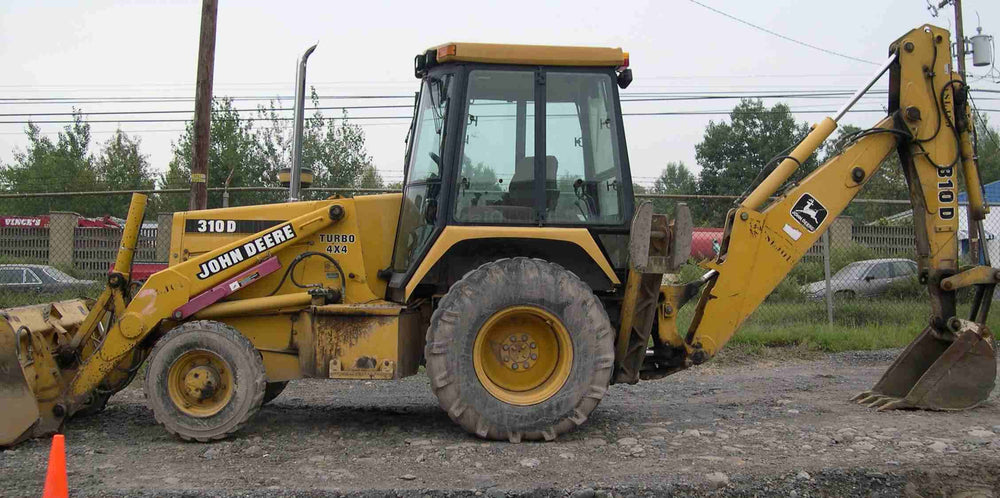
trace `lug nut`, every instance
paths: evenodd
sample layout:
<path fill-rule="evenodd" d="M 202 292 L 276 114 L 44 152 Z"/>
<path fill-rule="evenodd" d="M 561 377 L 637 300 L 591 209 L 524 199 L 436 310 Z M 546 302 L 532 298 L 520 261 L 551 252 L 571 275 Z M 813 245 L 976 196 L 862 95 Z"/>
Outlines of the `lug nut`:
<path fill-rule="evenodd" d="M 534 349 L 538 346 L 535 345 L 537 344 L 533 342 L 530 344 L 530 348 Z M 998 279 L 1000 279 L 1000 271 L 998 271 Z"/>

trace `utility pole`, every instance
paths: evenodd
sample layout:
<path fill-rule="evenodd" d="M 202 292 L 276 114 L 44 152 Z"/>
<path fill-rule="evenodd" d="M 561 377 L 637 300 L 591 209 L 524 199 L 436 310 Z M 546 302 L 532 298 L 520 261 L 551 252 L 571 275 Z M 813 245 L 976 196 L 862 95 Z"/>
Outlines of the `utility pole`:
<path fill-rule="evenodd" d="M 965 41 L 962 17 L 962 9 L 961 0 L 951 0 L 955 14 L 955 26 L 957 67 L 961 81 L 966 82 L 965 47 Z M 967 219 L 967 234 L 969 242 L 969 254 L 973 264 L 979 264 L 980 236 L 977 226 L 977 220 L 974 219 L 971 206 L 966 205 Z"/>
<path fill-rule="evenodd" d="M 197 70 L 195 105 L 193 156 L 191 166 L 191 186 L 189 210 L 207 209 L 207 191 L 208 159 L 211 143 L 211 111 L 213 90 L 214 57 L 216 36 L 217 0 L 203 0 Z"/>

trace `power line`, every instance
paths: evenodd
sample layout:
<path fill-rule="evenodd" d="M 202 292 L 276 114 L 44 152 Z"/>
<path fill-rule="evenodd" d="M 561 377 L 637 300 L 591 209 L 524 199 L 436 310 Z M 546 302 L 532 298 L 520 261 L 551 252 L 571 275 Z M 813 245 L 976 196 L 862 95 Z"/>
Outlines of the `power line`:
<path fill-rule="evenodd" d="M 707 115 L 758 114 L 771 114 L 782 113 L 786 111 L 758 110 L 742 111 L 721 109 L 714 110 L 663 111 L 651 112 L 623 112 L 621 116 L 674 116 Z M 176 123 L 181 122 L 186 123 L 192 121 L 187 119 L 124 119 L 120 120 L 107 119 L 84 121 L 88 124 L 97 123 Z M 350 121 L 361 120 L 411 120 L 413 116 L 407 115 L 398 116 L 354 116 L 327 118 L 325 119 Z M 33 124 L 74 124 L 74 120 L 58 120 L 32 121 L 0 121 L 0 124 L 16 124 L 20 125 Z M 799 109 L 789 108 L 789 114 L 829 114 L 837 111 L 834 109 Z M 885 113 L 885 109 L 851 109 L 849 113 Z M 257 120 L 254 121 L 292 121 L 294 117 L 277 117 Z M 482 115 L 479 119 L 490 118 L 513 119 L 513 116 L 503 115 Z M 978 112 L 1000 112 L 1000 109 L 989 109 L 979 108 Z M 239 121 L 239 119 L 217 119 L 213 121 L 227 122 Z"/>
<path fill-rule="evenodd" d="M 195 98 L 187 97 L 151 97 L 145 96 L 143 97 L 0 97 L 0 104 L 7 104 L 18 103 L 22 104 L 51 103 L 116 103 L 121 102 L 125 103 L 166 102 L 191 102 Z M 414 95 L 339 95 L 317 95 L 321 99 L 413 99 Z M 217 95 L 213 98 L 222 98 L 233 101 L 247 101 L 290 100 L 294 97 L 285 95 L 265 96 L 239 96 L 229 97 Z"/>
<path fill-rule="evenodd" d="M 862 59 L 837 52 L 794 39 L 750 22 L 737 17 L 704 4 L 696 0 L 689 0 L 690 2 L 728 18 L 769 34 L 794 43 L 826 53 L 855 61 L 873 65 L 878 65 L 878 63 Z"/>

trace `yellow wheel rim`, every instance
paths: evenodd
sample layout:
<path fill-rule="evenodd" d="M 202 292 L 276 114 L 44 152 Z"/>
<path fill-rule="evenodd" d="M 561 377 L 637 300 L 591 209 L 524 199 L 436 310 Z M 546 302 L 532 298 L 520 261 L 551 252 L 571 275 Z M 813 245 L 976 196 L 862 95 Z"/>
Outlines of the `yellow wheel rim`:
<path fill-rule="evenodd" d="M 478 332 L 473 346 L 473 361 L 477 377 L 485 389 L 496 398 L 508 404 L 525 406 L 544 402 L 556 394 L 568 379 L 573 363 L 573 349 L 569 333 L 557 317 L 544 309 L 531 306 L 515 306 L 499 311 L 488 319 Z"/>
<path fill-rule="evenodd" d="M 202 418 L 214 415 L 224 408 L 232 398 L 235 387 L 232 369 L 224 359 L 213 352 L 205 350 L 191 350 L 178 357 L 169 368 L 168 377 L 168 393 L 174 405 L 184 414 L 194 417 Z"/>

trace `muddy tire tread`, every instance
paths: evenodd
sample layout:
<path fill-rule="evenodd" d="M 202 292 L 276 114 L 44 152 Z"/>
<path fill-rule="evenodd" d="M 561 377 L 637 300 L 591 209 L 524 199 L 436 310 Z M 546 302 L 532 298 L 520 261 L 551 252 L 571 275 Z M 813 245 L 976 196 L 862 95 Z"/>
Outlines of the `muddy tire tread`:
<path fill-rule="evenodd" d="M 152 407 L 150 397 L 150 384 L 157 381 L 166 381 L 163 376 L 148 372 L 146 379 L 145 398 L 153 413 L 157 423 L 161 425 L 167 432 L 185 441 L 207 442 L 224 439 L 241 430 L 246 424 L 259 410 L 262 405 L 266 384 L 266 375 L 260 353 L 247 338 L 234 328 L 223 323 L 207 320 L 198 320 L 184 323 L 174 328 L 158 340 L 149 357 L 151 363 L 160 351 L 172 339 L 193 330 L 207 331 L 221 336 L 238 348 L 240 352 L 255 360 L 250 362 L 254 371 L 251 375 L 252 396 L 249 409 L 235 425 L 220 433 L 202 437 L 186 435 L 171 428 Z"/>
<path fill-rule="evenodd" d="M 535 258 L 518 257 L 501 259 L 484 264 L 468 272 L 454 285 L 440 302 L 432 316 L 426 339 L 425 356 L 432 390 L 449 417 L 469 432 L 485 439 L 508 440 L 515 443 L 524 440 L 552 440 L 584 423 L 606 393 L 611 378 L 614 355 L 613 334 L 607 312 L 588 285 L 576 275 L 555 263 Z M 570 333 L 591 334 L 595 337 L 594 369 L 575 406 L 553 423 L 527 431 L 506 429 L 491 421 L 463 399 L 456 372 L 449 371 L 446 346 L 452 344 L 456 333 L 455 316 L 475 304 L 470 301 L 477 287 L 492 274 L 507 271 L 511 267 L 518 267 L 549 274 L 559 282 L 562 291 L 581 303 L 585 313 L 599 312 L 598 320 L 585 320 L 585 329 Z"/>

